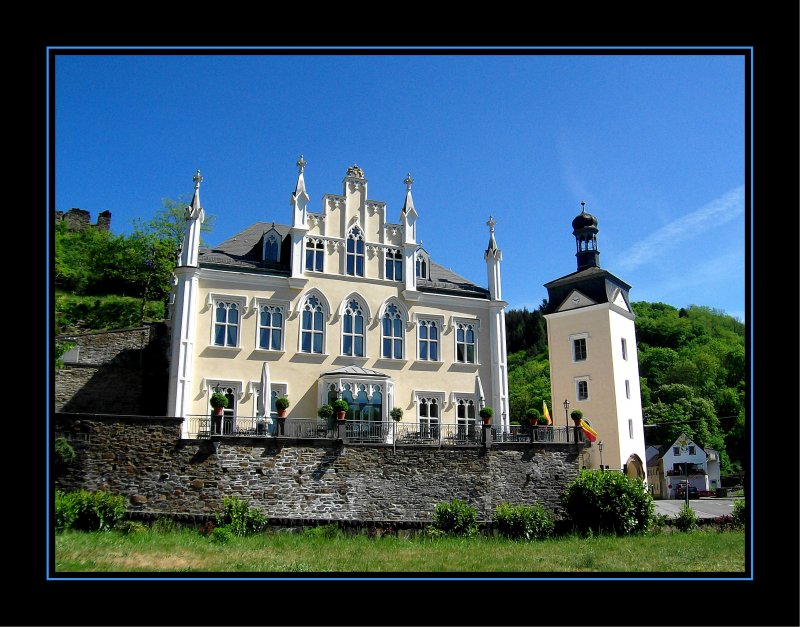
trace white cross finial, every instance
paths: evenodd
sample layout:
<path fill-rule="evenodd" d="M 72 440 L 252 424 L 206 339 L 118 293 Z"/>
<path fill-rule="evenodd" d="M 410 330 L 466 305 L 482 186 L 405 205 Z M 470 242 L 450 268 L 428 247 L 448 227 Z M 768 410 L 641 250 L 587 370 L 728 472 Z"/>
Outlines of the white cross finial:
<path fill-rule="evenodd" d="M 299 173 L 303 173 L 304 169 L 304 168 L 307 163 L 304 159 L 302 154 L 301 154 L 299 159 L 296 163 L 299 169 Z"/>

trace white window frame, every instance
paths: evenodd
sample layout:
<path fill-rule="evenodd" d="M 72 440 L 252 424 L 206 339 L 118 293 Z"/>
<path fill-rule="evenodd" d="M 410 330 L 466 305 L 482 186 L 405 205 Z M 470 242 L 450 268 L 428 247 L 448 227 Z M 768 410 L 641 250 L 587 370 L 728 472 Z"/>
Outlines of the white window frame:
<path fill-rule="evenodd" d="M 268 352 L 283 352 L 285 349 L 286 325 L 286 320 L 289 309 L 289 303 L 286 301 L 282 301 L 255 299 L 256 325 L 256 331 L 255 344 L 256 350 Z M 272 307 L 280 309 L 282 316 L 282 320 L 280 329 L 281 335 L 280 347 L 276 349 L 271 348 L 271 343 L 272 336 L 270 332 L 270 347 L 264 348 L 260 346 L 261 331 L 267 328 L 274 329 L 277 327 L 263 327 L 261 323 L 261 307 Z"/>
<path fill-rule="evenodd" d="M 379 322 L 381 337 L 380 349 L 379 351 L 380 359 L 403 360 L 406 354 L 405 334 L 407 323 L 407 313 L 397 302 L 389 301 L 385 303 L 380 312 Z M 388 313 L 389 306 L 395 306 L 401 324 L 400 345 L 400 350 L 401 354 L 399 357 L 394 355 L 394 342 L 398 339 L 394 334 L 394 318 L 389 318 L 392 322 L 391 326 L 392 336 L 387 336 L 384 332 L 384 320 Z M 391 349 L 392 356 L 386 356 L 384 353 L 384 343 L 387 338 L 391 341 L 392 351 Z"/>
<path fill-rule="evenodd" d="M 422 418 L 420 410 L 423 404 L 423 400 L 428 401 L 435 400 L 439 410 L 439 414 L 436 420 L 436 426 L 441 427 L 443 423 L 446 392 L 426 391 L 415 391 L 416 416 L 418 425 L 422 427 L 424 419 L 428 424 L 429 430 L 431 426 L 430 416 Z M 430 405 L 429 402 L 424 404 Z"/>
<path fill-rule="evenodd" d="M 589 387 L 590 376 L 583 376 L 581 377 L 577 377 L 574 379 L 575 383 L 575 387 L 576 399 L 579 402 L 585 402 L 589 401 L 591 397 Z M 584 383 L 586 387 L 586 397 L 581 399 L 580 394 L 580 383 Z"/>
<path fill-rule="evenodd" d="M 453 362 L 461 364 L 476 365 L 480 365 L 479 352 L 479 339 L 480 319 L 474 318 L 463 318 L 453 317 L 452 324 L 454 331 L 454 345 Z M 458 348 L 459 344 L 458 337 L 459 325 L 469 326 L 473 326 L 474 342 L 474 357 L 473 361 L 466 360 L 467 346 L 466 341 L 463 343 L 465 347 L 465 360 L 458 360 Z"/>
<path fill-rule="evenodd" d="M 327 330 L 330 313 L 330 307 L 325 297 L 319 292 L 315 290 L 311 290 L 302 296 L 298 303 L 297 310 L 299 319 L 298 322 L 298 343 L 297 352 L 306 355 L 326 355 Z M 303 335 L 306 331 L 303 326 L 303 316 L 308 300 L 313 297 L 316 298 L 321 309 L 322 321 L 322 328 L 321 332 L 322 340 L 321 352 L 317 352 L 313 351 L 313 342 L 314 334 L 321 333 L 310 329 L 311 337 L 311 351 L 304 351 L 302 347 L 303 345 Z"/>
<path fill-rule="evenodd" d="M 321 238 L 307 237 L 305 241 L 305 252 L 304 267 L 305 271 L 314 272 L 324 272 L 325 262 L 325 243 Z M 312 268 L 308 268 L 308 255 L 311 250 L 312 252 Z M 321 267 L 317 268 L 317 263 L 318 259 Z"/>
<path fill-rule="evenodd" d="M 479 399 L 477 399 L 475 394 L 457 392 L 453 394 L 453 397 L 455 412 L 456 427 L 462 426 L 459 421 L 463 420 L 465 424 L 463 426 L 469 427 L 471 422 L 473 429 L 477 427 L 477 420 L 479 416 Z M 458 417 L 458 408 L 463 404 L 467 408 L 469 407 L 469 403 L 471 403 L 474 411 L 474 417 L 472 418 L 467 416 L 463 419 Z M 467 414 L 469 412 L 465 410 Z"/>
<path fill-rule="evenodd" d="M 366 277 L 366 240 L 364 231 L 359 225 L 355 225 L 348 230 L 344 243 L 345 261 L 344 274 L 347 276 Z M 353 258 L 353 273 L 348 272 L 348 262 L 351 254 Z M 352 253 L 348 251 L 348 245 L 351 240 L 354 244 Z M 358 274 L 358 263 L 360 257 L 362 273 Z M 362 251 L 358 253 L 358 242 L 361 242 Z M 353 235 L 357 229 L 359 235 Z"/>
<path fill-rule="evenodd" d="M 398 282 L 403 282 L 403 277 L 404 263 L 403 254 L 401 250 L 397 248 L 388 248 L 384 250 L 384 257 L 383 278 L 386 280 Z M 387 270 L 387 266 L 391 260 L 391 278 Z M 398 271 L 399 270 L 400 278 L 397 277 Z"/>
<path fill-rule="evenodd" d="M 364 299 L 355 294 L 352 294 L 344 300 L 340 309 L 341 329 L 340 355 L 359 359 L 367 357 L 367 330 L 370 319 L 370 313 L 368 308 Z M 350 333 L 345 333 L 345 315 L 346 317 L 351 301 L 357 302 L 362 315 L 363 323 L 361 334 L 356 334 L 354 325 Z M 355 355 L 355 339 L 360 336 L 362 340 L 363 355 Z M 351 350 L 349 354 L 344 352 L 344 345 L 345 335 L 349 335 L 352 339 Z M 353 316 L 353 322 L 355 322 L 355 316 Z"/>
<path fill-rule="evenodd" d="M 573 334 L 569 336 L 571 355 L 572 363 L 582 362 L 588 360 L 588 345 L 589 333 L 579 333 L 577 334 Z M 584 340 L 585 356 L 581 359 L 576 359 L 576 348 L 579 340 Z"/>
<path fill-rule="evenodd" d="M 219 349 L 237 349 L 241 348 L 243 319 L 247 312 L 246 299 L 244 296 L 238 296 L 219 294 L 209 294 L 209 300 L 211 313 L 210 338 L 208 346 Z M 220 345 L 215 343 L 217 322 L 216 318 L 218 305 L 223 302 L 228 305 L 237 304 L 239 313 L 238 320 L 236 326 L 237 330 L 236 345 L 231 345 L 226 344 Z M 229 324 L 226 319 L 225 326 L 225 338 L 227 342 L 227 328 Z"/>
<path fill-rule="evenodd" d="M 238 380 L 228 380 L 216 378 L 206 378 L 203 382 L 203 388 L 206 393 L 206 402 L 209 412 L 213 413 L 213 409 L 210 404 L 210 400 L 215 391 L 215 388 L 227 389 L 231 389 L 236 403 L 235 408 L 225 408 L 223 411 L 223 416 L 231 416 L 235 417 L 241 403 L 243 394 L 243 382 Z"/>
<path fill-rule="evenodd" d="M 415 345 L 416 360 L 422 362 L 443 363 L 442 342 L 442 336 L 445 330 L 445 320 L 444 316 L 433 314 L 420 313 L 414 315 L 414 320 L 416 328 L 416 347 Z M 432 322 L 436 323 L 437 329 L 437 359 L 433 359 L 427 358 L 423 360 L 420 356 L 420 330 L 422 322 Z M 430 355 L 430 344 L 429 346 L 428 355 Z M 429 338 L 424 341 L 430 342 Z"/>

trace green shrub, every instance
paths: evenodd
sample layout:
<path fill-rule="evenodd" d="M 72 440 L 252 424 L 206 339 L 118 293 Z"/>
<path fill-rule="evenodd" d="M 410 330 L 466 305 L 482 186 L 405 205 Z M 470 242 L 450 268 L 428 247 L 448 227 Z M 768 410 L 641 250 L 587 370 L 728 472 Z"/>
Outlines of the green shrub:
<path fill-rule="evenodd" d="M 150 530 L 147 525 L 140 521 L 127 520 L 123 520 L 115 526 L 115 530 L 116 530 L 125 535 L 132 535 L 137 534 L 146 533 Z"/>
<path fill-rule="evenodd" d="M 595 533 L 615 533 L 621 535 L 645 531 L 649 528 L 654 510 L 653 498 L 642 481 L 617 472 L 608 472 L 581 470 L 573 483 L 569 485 L 562 496 L 562 503 L 568 516 L 577 530 L 584 533 L 591 530 Z"/>
<path fill-rule="evenodd" d="M 142 322 L 142 307 L 141 298 L 124 296 L 79 296 L 60 294 L 55 298 L 55 306 L 57 334 L 72 329 L 85 329 L 98 330 L 123 328 L 137 326 Z M 151 320 L 164 320 L 164 302 L 148 301 L 145 306 L 144 317 Z"/>
<path fill-rule="evenodd" d="M 344 534 L 340 528 L 334 524 L 328 524 L 305 528 L 303 534 L 312 537 L 328 539 L 333 539 L 343 537 Z"/>
<path fill-rule="evenodd" d="M 225 526 L 223 527 L 218 527 L 214 528 L 210 535 L 211 541 L 217 543 L 221 544 L 225 544 L 234 538 L 234 534 L 229 527 Z"/>
<path fill-rule="evenodd" d="M 733 509 L 733 514 L 732 514 L 735 524 L 741 526 L 745 526 L 748 518 L 746 502 L 743 498 L 734 502 Z"/>
<path fill-rule="evenodd" d="M 248 502 L 244 501 L 237 497 L 224 497 L 223 502 L 223 513 L 216 515 L 216 524 L 220 527 L 227 527 L 235 536 L 247 536 L 260 532 L 266 524 L 266 518 L 260 509 L 250 507 Z"/>
<path fill-rule="evenodd" d="M 349 410 L 349 405 L 344 399 L 338 399 L 332 402 L 332 408 L 337 412 L 343 411 L 346 412 Z"/>
<path fill-rule="evenodd" d="M 58 471 L 63 470 L 75 460 L 76 452 L 67 439 L 63 437 L 60 437 L 55 439 L 55 466 Z"/>
<path fill-rule="evenodd" d="M 478 530 L 477 517 L 477 510 L 473 507 L 457 499 L 453 499 L 448 503 L 440 503 L 436 505 L 433 517 L 433 528 L 438 531 L 448 535 L 463 536 L 471 536 L 476 534 Z"/>
<path fill-rule="evenodd" d="M 674 522 L 676 528 L 683 532 L 691 531 L 697 527 L 697 516 L 693 509 L 684 503 L 682 506 L 680 511 Z"/>
<path fill-rule="evenodd" d="M 55 502 L 56 517 L 56 529 L 61 530 L 70 528 L 87 531 L 107 530 L 115 527 L 122 519 L 125 513 L 124 498 L 120 496 L 101 491 L 93 492 L 82 490 L 65 493 L 57 490 Z"/>
<path fill-rule="evenodd" d="M 551 514 L 538 503 L 532 506 L 522 505 L 515 506 L 507 503 L 502 503 L 495 508 L 493 515 L 493 521 L 500 534 L 506 537 L 514 539 L 525 539 L 529 540 L 546 538 L 552 535 L 555 523 Z"/>
<path fill-rule="evenodd" d="M 158 516 L 153 522 L 151 526 L 152 530 L 159 533 L 169 533 L 175 531 L 177 527 L 177 523 L 173 518 L 166 516 Z"/>
<path fill-rule="evenodd" d="M 322 419 L 330 419 L 334 415 L 334 411 L 333 407 L 329 404 L 324 404 L 318 409 L 317 413 L 318 417 Z"/>

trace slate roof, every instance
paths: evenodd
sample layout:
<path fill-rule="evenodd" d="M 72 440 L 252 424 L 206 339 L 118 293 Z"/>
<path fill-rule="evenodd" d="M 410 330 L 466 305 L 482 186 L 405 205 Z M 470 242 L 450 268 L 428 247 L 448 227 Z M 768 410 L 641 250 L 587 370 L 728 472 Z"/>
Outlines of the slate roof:
<path fill-rule="evenodd" d="M 556 311 L 575 288 L 590 298 L 596 303 L 610 302 L 614 286 L 622 289 L 624 298 L 628 302 L 628 292 L 631 286 L 611 273 L 599 267 L 593 266 L 570 274 L 543 285 L 548 291 L 548 304 L 544 313 L 548 314 Z"/>
<path fill-rule="evenodd" d="M 201 249 L 199 253 L 200 266 L 263 272 L 270 274 L 288 275 L 290 271 L 290 242 L 287 236 L 290 230 L 290 226 L 263 222 L 257 222 L 246 229 L 210 249 Z M 431 260 L 429 267 L 429 279 L 417 279 L 417 287 L 420 291 L 436 293 L 448 293 L 463 296 L 489 299 L 488 290 L 447 269 Z M 283 238 L 280 262 L 266 262 L 261 260 L 263 234 L 274 228 Z"/>

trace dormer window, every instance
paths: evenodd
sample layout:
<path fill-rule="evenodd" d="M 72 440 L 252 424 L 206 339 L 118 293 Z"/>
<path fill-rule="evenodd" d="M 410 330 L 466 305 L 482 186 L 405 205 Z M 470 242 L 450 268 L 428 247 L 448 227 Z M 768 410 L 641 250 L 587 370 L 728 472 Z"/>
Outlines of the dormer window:
<path fill-rule="evenodd" d="M 264 236 L 263 253 L 263 261 L 274 262 L 279 261 L 281 237 L 273 230 L 268 233 Z"/>
<path fill-rule="evenodd" d="M 429 279 L 429 259 L 426 253 L 422 250 L 418 250 L 416 254 L 416 278 Z"/>

